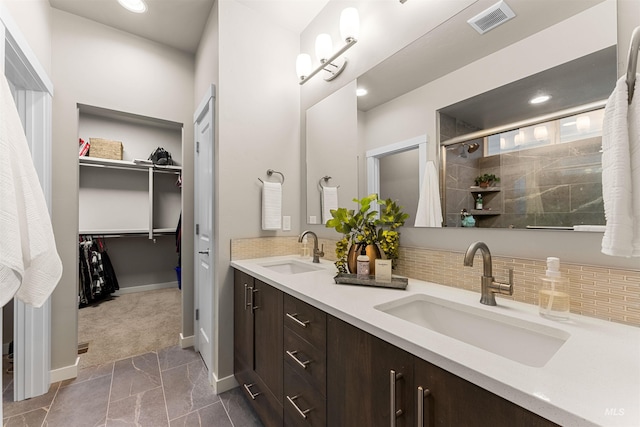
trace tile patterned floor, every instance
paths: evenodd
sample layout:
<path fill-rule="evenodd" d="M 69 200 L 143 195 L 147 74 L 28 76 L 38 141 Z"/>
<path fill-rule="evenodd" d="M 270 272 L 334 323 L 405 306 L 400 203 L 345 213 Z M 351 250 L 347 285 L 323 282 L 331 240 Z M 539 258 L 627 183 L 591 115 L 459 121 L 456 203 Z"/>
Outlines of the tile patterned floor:
<path fill-rule="evenodd" d="M 3 394 L 4 408 L 3 427 L 125 427 L 129 426 L 152 427 L 189 427 L 194 426 L 231 427 L 262 427 L 261 423 L 242 395 L 239 387 L 216 396 L 206 378 L 206 370 L 200 357 L 193 349 L 183 349 L 176 346 L 95 367 L 83 369 L 75 379 L 52 384 L 48 393 L 25 401 L 17 402 L 8 401 L 13 392 L 10 378 L 5 377 Z"/>

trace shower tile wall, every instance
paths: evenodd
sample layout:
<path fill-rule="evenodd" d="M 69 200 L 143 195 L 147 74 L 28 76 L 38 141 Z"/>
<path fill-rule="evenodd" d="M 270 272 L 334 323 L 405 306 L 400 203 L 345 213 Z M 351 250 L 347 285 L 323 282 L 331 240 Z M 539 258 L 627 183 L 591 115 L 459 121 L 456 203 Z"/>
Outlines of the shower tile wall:
<path fill-rule="evenodd" d="M 601 225 L 605 224 L 601 182 L 601 136 L 568 143 L 535 148 L 486 157 L 482 157 L 484 150 L 482 139 L 473 141 L 481 144 L 478 150 L 463 157 L 460 147 L 452 147 L 447 150 L 446 203 L 446 226 L 460 226 L 460 213 L 463 208 L 469 211 L 474 207 L 474 199 L 468 187 L 474 185 L 475 176 L 487 173 L 500 177 L 499 187 L 501 191 L 484 195 L 484 208 L 499 211 L 501 215 L 476 217 L 476 227 L 503 227 L 524 228 L 528 226 L 570 226 L 582 224 Z M 468 125 L 448 116 L 440 114 L 441 141 L 477 130 Z"/>

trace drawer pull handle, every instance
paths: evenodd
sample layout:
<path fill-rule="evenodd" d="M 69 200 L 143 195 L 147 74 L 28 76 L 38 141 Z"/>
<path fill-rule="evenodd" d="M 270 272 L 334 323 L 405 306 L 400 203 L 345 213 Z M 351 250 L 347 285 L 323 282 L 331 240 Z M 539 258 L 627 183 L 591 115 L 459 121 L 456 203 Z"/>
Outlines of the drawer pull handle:
<path fill-rule="evenodd" d="M 302 321 L 297 318 L 298 313 L 290 314 L 291 313 L 286 313 L 286 316 L 295 322 L 300 326 L 306 328 L 310 321 Z"/>
<path fill-rule="evenodd" d="M 261 394 L 260 392 L 254 393 L 249 389 L 255 385 L 254 383 L 250 384 L 245 384 L 247 383 L 243 384 L 243 385 L 245 389 L 253 401 L 256 397 Z"/>
<path fill-rule="evenodd" d="M 304 410 L 304 411 L 300 409 L 296 403 L 294 401 L 300 397 L 299 395 L 293 396 L 295 397 L 290 397 L 287 395 L 286 397 L 290 404 L 295 408 L 302 418 L 307 419 L 307 415 L 311 410 L 312 408 Z"/>
<path fill-rule="evenodd" d="M 390 427 L 396 427 L 396 419 L 403 414 L 402 409 L 396 409 L 396 381 L 403 377 L 402 373 L 396 373 L 395 370 L 390 370 Z"/>
<path fill-rule="evenodd" d="M 295 356 L 298 352 L 299 351 L 292 351 L 286 350 L 286 354 L 290 357 L 304 369 L 306 369 L 308 364 L 311 362 L 309 360 L 305 361 L 302 361 Z"/>
<path fill-rule="evenodd" d="M 256 306 L 255 303 L 255 298 L 254 294 L 257 292 L 259 292 L 259 290 L 254 288 L 255 287 L 249 287 L 250 292 L 249 296 L 250 296 L 249 300 L 249 305 L 252 310 L 253 311 L 254 311 L 260 307 L 258 306 Z"/>
<path fill-rule="evenodd" d="M 430 395 L 430 389 L 425 389 L 421 386 L 417 386 L 417 427 L 424 427 L 424 421 L 425 417 L 424 408 L 424 401 L 426 397 Z"/>
<path fill-rule="evenodd" d="M 247 302 L 247 293 L 248 289 L 253 289 L 249 287 L 248 286 L 245 282 L 244 287 L 244 309 L 246 312 L 247 308 L 251 305 Z"/>

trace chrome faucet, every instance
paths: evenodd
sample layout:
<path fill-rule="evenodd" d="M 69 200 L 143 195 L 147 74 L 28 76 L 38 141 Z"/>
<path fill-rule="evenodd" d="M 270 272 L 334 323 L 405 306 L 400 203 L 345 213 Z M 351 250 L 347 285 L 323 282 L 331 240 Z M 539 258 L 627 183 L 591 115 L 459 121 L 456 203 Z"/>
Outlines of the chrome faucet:
<path fill-rule="evenodd" d="M 477 250 L 481 250 L 483 258 L 483 275 L 481 279 L 481 296 L 480 303 L 487 305 L 496 306 L 495 294 L 513 295 L 513 268 L 509 269 L 509 284 L 496 282 L 492 274 L 492 261 L 490 252 L 488 246 L 482 242 L 475 242 L 469 246 L 464 257 L 464 266 L 473 266 L 474 257 Z"/>
<path fill-rule="evenodd" d="M 309 234 L 314 237 L 313 256 L 313 263 L 319 263 L 319 257 L 324 257 L 323 246 L 322 244 L 322 249 L 318 249 L 318 239 L 317 235 L 313 232 L 309 230 L 305 230 L 299 237 L 298 241 L 301 243 L 306 235 Z"/>

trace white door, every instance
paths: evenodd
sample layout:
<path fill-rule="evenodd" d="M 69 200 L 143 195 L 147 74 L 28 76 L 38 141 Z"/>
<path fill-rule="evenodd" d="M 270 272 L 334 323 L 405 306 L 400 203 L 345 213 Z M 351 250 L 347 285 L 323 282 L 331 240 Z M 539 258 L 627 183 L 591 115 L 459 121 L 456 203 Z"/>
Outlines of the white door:
<path fill-rule="evenodd" d="M 195 321 L 195 345 L 210 373 L 213 367 L 213 335 L 214 277 L 214 238 L 213 219 L 214 211 L 213 207 L 214 153 L 214 105 L 215 89 L 212 85 L 207 95 L 196 112 L 194 129 L 195 141 L 194 199 L 195 247 L 198 253 L 195 257 L 195 301 L 194 305 L 196 310 Z"/>

